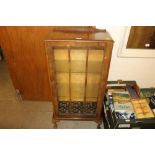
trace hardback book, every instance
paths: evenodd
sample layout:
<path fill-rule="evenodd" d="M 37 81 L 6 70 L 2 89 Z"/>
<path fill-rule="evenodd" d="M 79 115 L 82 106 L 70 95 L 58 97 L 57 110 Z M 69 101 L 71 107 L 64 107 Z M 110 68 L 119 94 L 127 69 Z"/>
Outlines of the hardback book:
<path fill-rule="evenodd" d="M 155 95 L 155 88 L 144 88 L 140 89 L 140 96 L 143 98 L 147 98 L 151 97 Z"/>
<path fill-rule="evenodd" d="M 130 103 L 132 102 L 128 102 L 128 103 L 121 104 L 123 103 L 119 104 L 119 103 L 114 104 L 115 113 L 117 117 L 117 118 L 122 119 L 135 119 L 135 116 L 132 104 Z"/>
<path fill-rule="evenodd" d="M 125 112 L 121 111 L 118 111 L 120 112 L 116 111 L 115 113 L 117 118 L 120 119 L 131 120 L 136 118 L 135 113 L 133 112 L 129 112 L 123 111 Z"/>
<path fill-rule="evenodd" d="M 149 118 L 153 118 L 154 116 L 153 112 L 150 107 L 147 99 L 143 98 L 145 99 L 135 99 L 131 100 L 134 110 L 136 114 L 136 117 L 139 119 Z"/>
<path fill-rule="evenodd" d="M 116 88 L 112 88 L 108 89 L 107 93 L 108 95 L 112 95 L 112 93 L 116 93 L 125 92 L 125 89 L 124 88 L 114 89 Z"/>
<path fill-rule="evenodd" d="M 113 99 L 114 104 L 118 103 L 121 104 L 122 102 L 122 104 L 130 102 L 130 98 L 131 100 L 129 93 L 127 92 L 115 92 L 117 93 L 112 93 Z"/>
<path fill-rule="evenodd" d="M 108 81 L 107 86 L 108 94 L 110 94 L 114 92 L 122 92 L 126 91 L 126 85 L 124 82 L 123 84 L 119 83 L 116 81 Z"/>
<path fill-rule="evenodd" d="M 115 112 L 116 111 L 133 111 L 133 107 L 131 103 L 132 102 L 127 102 L 123 104 L 121 103 L 122 104 L 118 103 L 114 103 Z"/>
<path fill-rule="evenodd" d="M 149 105 L 155 115 L 155 88 L 142 88 L 140 91 L 140 96 L 143 98 L 147 98 L 149 103 Z"/>
<path fill-rule="evenodd" d="M 133 98 L 139 98 L 139 96 L 135 89 L 133 89 L 135 88 L 130 85 L 126 85 L 126 89 L 127 89 L 132 99 Z"/>
<path fill-rule="evenodd" d="M 117 118 L 122 119 L 135 119 L 135 115 L 132 104 L 130 101 L 131 98 L 130 97 L 128 92 L 121 92 L 117 93 L 113 93 L 113 96 L 114 110 Z"/>

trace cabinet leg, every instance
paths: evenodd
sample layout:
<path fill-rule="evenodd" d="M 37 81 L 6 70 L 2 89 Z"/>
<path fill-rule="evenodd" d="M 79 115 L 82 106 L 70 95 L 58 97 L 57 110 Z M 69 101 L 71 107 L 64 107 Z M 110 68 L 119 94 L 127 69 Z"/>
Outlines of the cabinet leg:
<path fill-rule="evenodd" d="M 54 130 L 55 128 L 56 130 L 58 126 L 57 125 L 57 121 L 56 120 L 52 120 Z"/>
<path fill-rule="evenodd" d="M 95 122 L 97 123 L 97 129 L 101 129 L 101 127 L 102 121 L 100 120 Z"/>
<path fill-rule="evenodd" d="M 97 129 L 101 129 L 101 124 L 98 124 L 97 127 Z"/>
<path fill-rule="evenodd" d="M 53 128 L 56 129 L 57 129 L 57 123 L 55 122 L 53 122 Z"/>

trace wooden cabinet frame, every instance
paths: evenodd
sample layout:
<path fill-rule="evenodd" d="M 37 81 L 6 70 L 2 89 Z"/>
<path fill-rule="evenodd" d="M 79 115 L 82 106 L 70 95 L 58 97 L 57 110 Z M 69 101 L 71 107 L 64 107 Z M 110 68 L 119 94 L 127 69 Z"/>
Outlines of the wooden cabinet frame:
<path fill-rule="evenodd" d="M 52 96 L 53 110 L 54 108 L 53 115 L 53 122 L 56 128 L 56 122 L 60 120 L 87 120 L 94 121 L 98 123 L 98 127 L 100 127 L 101 121 L 102 104 L 103 104 L 105 90 L 107 82 L 108 75 L 110 63 L 113 44 L 113 40 L 105 40 L 103 36 L 103 40 L 92 40 L 88 39 L 82 40 L 78 40 L 76 36 L 76 39 L 56 39 L 46 40 L 45 42 L 46 50 L 47 62 L 49 77 L 50 85 L 52 92 Z M 69 100 L 64 103 L 65 107 L 70 106 L 73 104 L 73 111 L 76 110 L 75 106 L 79 109 L 78 105 L 82 106 L 82 107 L 86 106 L 86 108 L 90 106 L 89 112 L 88 113 L 82 112 L 78 113 L 80 110 L 78 112 L 66 113 L 64 112 L 62 115 L 61 108 L 61 104 L 64 104 L 59 100 L 58 93 L 58 92 L 61 88 L 58 89 L 57 84 L 58 81 L 56 77 L 57 73 L 55 55 L 55 49 L 64 49 L 68 51 L 68 58 L 67 58 L 69 66 L 68 69 L 69 83 L 68 81 L 69 93 Z M 71 95 L 72 91 L 71 86 L 71 75 L 73 75 L 73 73 L 71 70 L 71 54 L 73 54 L 73 49 L 80 49 L 78 50 L 84 49 L 86 54 L 85 71 L 82 75 L 84 74 L 85 75 L 84 92 L 83 102 L 76 101 L 72 99 Z M 100 81 L 98 85 L 99 86 L 98 91 L 97 101 L 95 102 L 91 101 L 86 104 L 86 92 L 88 76 L 88 58 L 89 52 L 92 50 L 98 50 L 102 52 L 103 59 L 102 60 L 102 68 L 101 72 L 96 75 L 100 75 Z M 94 110 L 96 107 L 96 111 Z M 108 32 L 103 32 L 106 33 Z"/>

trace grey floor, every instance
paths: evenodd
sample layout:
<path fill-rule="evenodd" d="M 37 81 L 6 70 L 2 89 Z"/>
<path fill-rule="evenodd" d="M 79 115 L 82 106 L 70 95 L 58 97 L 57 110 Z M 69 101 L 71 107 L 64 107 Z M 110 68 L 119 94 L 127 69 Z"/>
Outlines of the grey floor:
<path fill-rule="evenodd" d="M 15 91 L 12 84 L 6 65 L 4 61 L 0 61 L 0 128 L 3 129 L 51 129 L 53 128 L 52 119 L 52 105 L 50 102 L 26 101 L 19 101 L 19 100 L 15 94 Z M 58 124 L 58 128 L 61 129 L 96 129 L 97 125 L 95 122 L 87 121 L 60 121 Z"/>

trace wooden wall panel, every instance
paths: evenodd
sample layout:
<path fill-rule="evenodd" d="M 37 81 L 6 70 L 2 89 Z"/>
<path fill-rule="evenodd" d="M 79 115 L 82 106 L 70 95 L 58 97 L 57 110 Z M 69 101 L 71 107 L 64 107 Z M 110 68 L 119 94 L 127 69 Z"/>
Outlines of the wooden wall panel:
<path fill-rule="evenodd" d="M 50 100 L 50 90 L 47 72 L 46 62 L 45 55 L 45 50 L 44 41 L 49 31 L 49 27 L 2 27 L 1 45 L 10 71 L 13 82 L 14 85 L 16 89 L 19 89 L 22 95 L 23 99 L 36 100 Z"/>
<path fill-rule="evenodd" d="M 52 36 L 51 31 L 54 27 L 28 26 L 5 26 L 1 26 L 0 29 L 0 46 L 2 47 L 7 64 L 15 89 L 19 89 L 23 98 L 23 99 L 30 100 L 50 100 L 51 98 L 51 91 L 49 85 L 48 75 L 46 63 L 45 50 L 45 45 L 44 40 L 49 39 L 50 39 L 51 34 Z"/>

